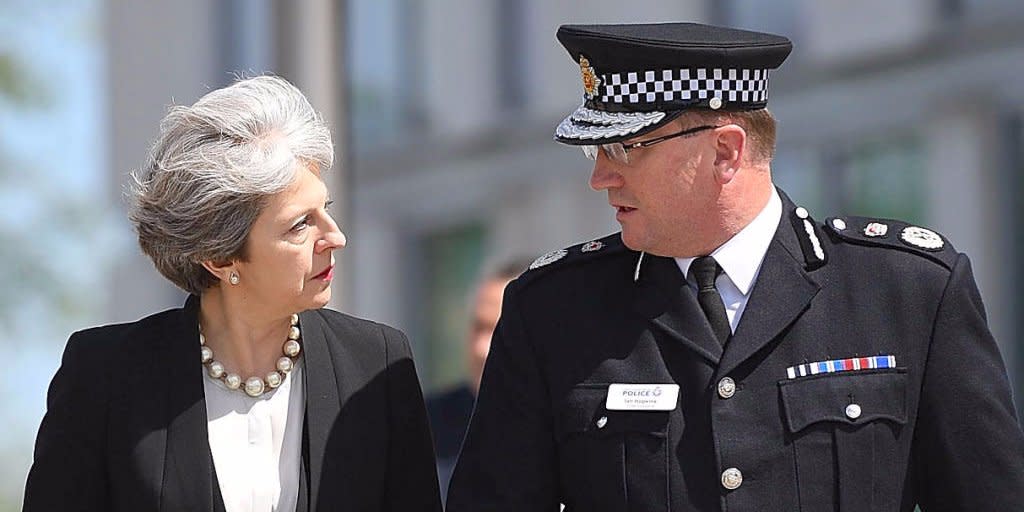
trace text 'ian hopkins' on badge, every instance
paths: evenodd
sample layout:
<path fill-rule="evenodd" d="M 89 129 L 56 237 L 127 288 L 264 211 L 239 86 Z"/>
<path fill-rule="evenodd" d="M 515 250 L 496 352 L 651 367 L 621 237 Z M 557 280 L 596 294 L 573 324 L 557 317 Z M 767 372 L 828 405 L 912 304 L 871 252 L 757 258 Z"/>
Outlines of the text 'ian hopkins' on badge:
<path fill-rule="evenodd" d="M 610 384 L 606 401 L 606 410 L 659 411 L 670 411 L 676 408 L 679 391 L 679 384 Z"/>

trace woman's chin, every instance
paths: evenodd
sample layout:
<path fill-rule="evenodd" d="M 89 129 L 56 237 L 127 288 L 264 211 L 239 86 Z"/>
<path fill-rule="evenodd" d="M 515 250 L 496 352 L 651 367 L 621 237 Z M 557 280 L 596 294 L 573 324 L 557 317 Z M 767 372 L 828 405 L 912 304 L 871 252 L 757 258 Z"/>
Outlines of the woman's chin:
<path fill-rule="evenodd" d="M 319 292 L 314 296 L 308 309 L 318 309 L 326 306 L 330 301 L 332 295 L 331 292 L 331 287 L 327 286 L 325 289 Z"/>

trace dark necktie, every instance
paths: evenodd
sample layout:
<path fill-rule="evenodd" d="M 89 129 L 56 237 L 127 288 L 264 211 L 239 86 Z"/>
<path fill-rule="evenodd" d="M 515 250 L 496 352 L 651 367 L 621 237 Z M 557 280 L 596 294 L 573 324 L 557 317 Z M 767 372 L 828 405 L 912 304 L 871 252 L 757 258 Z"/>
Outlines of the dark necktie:
<path fill-rule="evenodd" d="M 690 266 L 690 270 L 697 283 L 698 291 L 697 296 L 698 302 L 720 344 L 724 347 L 731 334 L 731 328 L 723 301 L 715 285 L 715 280 L 723 270 L 711 256 L 703 256 L 695 259 Z"/>

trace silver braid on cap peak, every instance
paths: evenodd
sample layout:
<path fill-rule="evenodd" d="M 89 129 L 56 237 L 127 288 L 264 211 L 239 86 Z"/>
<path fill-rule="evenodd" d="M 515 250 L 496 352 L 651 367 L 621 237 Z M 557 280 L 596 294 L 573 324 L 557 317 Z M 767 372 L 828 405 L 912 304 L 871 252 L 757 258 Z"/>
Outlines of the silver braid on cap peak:
<path fill-rule="evenodd" d="M 562 121 L 556 129 L 556 136 L 565 139 L 587 140 L 611 138 L 633 134 L 644 128 L 660 122 L 665 116 L 665 112 L 629 112 L 619 113 L 594 110 L 582 105 L 569 116 Z"/>

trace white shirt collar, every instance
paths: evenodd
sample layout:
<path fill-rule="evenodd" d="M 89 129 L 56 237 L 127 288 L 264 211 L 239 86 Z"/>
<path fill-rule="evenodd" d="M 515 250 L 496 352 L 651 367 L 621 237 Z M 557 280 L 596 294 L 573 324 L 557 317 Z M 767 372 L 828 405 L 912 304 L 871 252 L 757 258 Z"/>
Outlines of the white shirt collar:
<path fill-rule="evenodd" d="M 778 227 L 782 213 L 782 201 L 776 189 L 772 186 L 772 192 L 768 202 L 759 214 L 746 226 L 724 244 L 710 254 L 722 268 L 725 274 L 744 296 L 748 295 L 753 284 L 765 255 Z M 684 276 L 688 275 L 689 268 L 696 257 L 674 258 Z"/>

